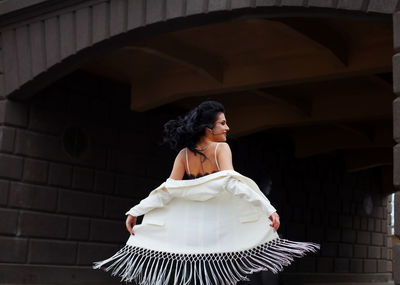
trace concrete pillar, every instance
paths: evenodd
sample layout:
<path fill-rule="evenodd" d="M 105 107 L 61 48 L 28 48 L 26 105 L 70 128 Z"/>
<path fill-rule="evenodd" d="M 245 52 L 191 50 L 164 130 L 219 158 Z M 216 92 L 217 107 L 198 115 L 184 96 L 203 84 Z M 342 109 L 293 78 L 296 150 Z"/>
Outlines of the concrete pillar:
<path fill-rule="evenodd" d="M 394 261 L 393 265 L 394 271 L 394 280 L 396 285 L 400 283 L 400 243 L 397 243 L 393 248 L 393 261 Z M 395 198 L 393 202 L 394 204 L 394 214 L 395 218 L 394 227 L 394 234 L 398 237 L 400 237 L 400 192 L 395 193 Z"/>
<path fill-rule="evenodd" d="M 393 136 L 396 143 L 394 148 L 393 157 L 394 169 L 393 182 L 396 189 L 400 189 L 400 12 L 395 12 L 393 18 L 394 44 L 395 54 L 393 58 L 393 88 L 398 97 L 393 101 L 393 127 L 394 125 Z M 393 249 L 393 259 L 394 281 L 396 285 L 400 285 L 400 244 L 396 244 Z M 396 192 L 394 203 L 395 225 L 395 235 L 400 237 L 400 192 Z"/>

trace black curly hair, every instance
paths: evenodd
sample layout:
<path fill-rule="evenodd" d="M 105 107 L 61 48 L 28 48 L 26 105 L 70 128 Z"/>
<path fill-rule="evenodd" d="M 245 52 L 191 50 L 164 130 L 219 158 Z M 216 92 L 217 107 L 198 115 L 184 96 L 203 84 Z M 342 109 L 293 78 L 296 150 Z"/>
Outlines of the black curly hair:
<path fill-rule="evenodd" d="M 225 113 L 224 107 L 221 103 L 214 101 L 205 101 L 190 111 L 184 117 L 178 117 L 177 119 L 168 121 L 163 128 L 163 142 L 168 144 L 173 150 L 179 150 L 186 147 L 193 152 L 201 155 L 206 158 L 203 153 L 195 148 L 196 145 L 200 139 L 205 133 L 207 128 L 213 129 L 219 113 Z"/>

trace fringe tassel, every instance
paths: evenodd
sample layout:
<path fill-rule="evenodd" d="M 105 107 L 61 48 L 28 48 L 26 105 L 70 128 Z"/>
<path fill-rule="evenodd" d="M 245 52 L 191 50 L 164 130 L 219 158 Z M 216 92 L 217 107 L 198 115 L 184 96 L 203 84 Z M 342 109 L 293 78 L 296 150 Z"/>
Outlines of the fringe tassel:
<path fill-rule="evenodd" d="M 222 284 L 233 285 L 242 280 L 249 280 L 245 275 L 261 271 L 270 271 L 276 274 L 291 263 L 295 258 L 299 258 L 303 256 L 308 252 L 315 252 L 320 248 L 319 244 L 308 242 L 297 242 L 278 238 L 269 242 L 248 250 L 237 252 L 200 254 L 181 254 L 162 252 L 126 245 L 111 257 L 103 261 L 95 262 L 93 268 L 98 269 L 102 268 L 106 271 L 112 270 L 111 274 L 114 276 L 118 275 L 122 281 L 130 282 L 134 281 L 140 285 L 168 285 L 171 279 L 174 285 L 186 285 L 190 283 L 202 285 L 207 285 Z"/>

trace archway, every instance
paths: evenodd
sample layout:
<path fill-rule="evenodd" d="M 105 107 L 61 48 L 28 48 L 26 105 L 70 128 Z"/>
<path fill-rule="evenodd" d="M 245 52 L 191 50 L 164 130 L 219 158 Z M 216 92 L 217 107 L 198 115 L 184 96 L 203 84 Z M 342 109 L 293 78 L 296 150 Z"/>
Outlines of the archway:
<path fill-rule="evenodd" d="M 358 50 L 377 57 L 351 58 L 343 46 L 337 43 L 343 40 L 343 34 L 339 32 L 333 33 L 340 23 L 353 23 L 348 25 L 347 35 L 362 35 L 362 30 L 353 34 L 358 24 L 374 19 L 373 23 L 365 29 L 378 31 L 376 36 L 386 34 L 379 27 L 391 22 L 390 15 L 395 9 L 395 2 L 383 4 L 379 1 L 179 1 L 119 1 L 84 1 L 74 6 L 39 6 L 31 10 L 22 22 L 23 13 L 4 19 L 4 27 L 2 31 L 3 75 L 3 96 L 20 100 L 30 98 L 55 80 L 83 66 L 85 70 L 103 77 L 109 77 L 104 66 L 118 58 L 126 59 L 124 52 L 133 54 L 138 61 L 144 55 L 155 60 L 156 66 L 164 61 L 167 68 L 176 67 L 195 75 L 189 81 L 198 88 L 173 90 L 170 85 L 167 93 L 159 92 L 146 86 L 139 80 L 130 83 L 132 96 L 131 105 L 133 109 L 143 111 L 167 104 L 176 108 L 185 109 L 204 97 L 213 96 L 231 104 L 232 118 L 239 118 L 239 112 L 245 112 L 248 118 L 259 114 L 251 128 L 244 128 L 250 124 L 241 118 L 235 122 L 238 137 L 270 128 L 286 130 L 297 143 L 296 154 L 301 158 L 338 149 L 358 148 L 359 152 L 349 151 L 342 153 L 352 171 L 384 165 L 392 172 L 387 150 L 392 146 L 388 136 L 391 132 L 387 125 L 391 112 L 386 108 L 391 101 L 390 58 L 387 44 L 369 43 L 372 49 Z M 288 52 L 297 58 L 310 52 L 310 48 L 320 53 L 311 66 L 321 65 L 321 69 L 307 71 L 306 63 L 312 56 L 298 63 L 302 68 L 302 72 L 293 72 L 292 77 L 281 77 L 269 82 L 262 78 L 268 71 L 257 67 L 259 72 L 255 72 L 258 61 L 253 57 L 253 70 L 247 73 L 261 77 L 244 78 L 241 72 L 230 78 L 221 56 L 213 53 L 195 43 L 189 44 L 183 28 L 190 33 L 207 34 L 207 27 L 213 27 L 209 35 L 219 30 L 233 32 L 237 27 L 252 26 L 247 31 L 268 30 L 270 36 L 284 33 L 289 38 L 296 38 L 299 44 L 298 48 L 290 50 L 282 43 L 274 57 L 282 59 L 276 66 L 282 66 Z M 3 131 L 10 138 L 16 133 L 17 140 L 11 139 L 10 145 L 17 144 L 16 150 L 4 149 L 17 161 L 22 158 L 25 168 L 28 162 L 32 164 L 31 158 L 50 161 L 52 176 L 58 168 L 59 159 L 55 153 L 47 153 L 34 147 L 24 152 L 21 142 L 26 138 L 26 147 L 32 147 L 46 140 L 36 133 L 38 127 L 32 128 L 32 110 L 28 103 L 29 112 L 25 111 L 27 101 L 21 105 L 6 99 L 3 103 L 7 128 Z M 328 37 L 314 29 L 315 25 L 324 25 L 333 37 Z M 62 190 L 59 194 L 64 198 L 73 200 L 71 192 Z M 276 112 L 272 118 L 280 118 L 274 122 L 264 116 L 264 112 Z M 12 173 L 10 180 L 27 181 L 17 173 Z M 85 172 L 73 169 L 73 177 L 85 177 Z M 343 105 L 334 100 L 339 94 L 348 101 Z M 318 101 L 318 90 L 326 90 L 326 97 Z M 344 246 L 338 254 L 348 254 L 348 247 Z M 25 205 L 15 202 L 13 207 L 24 209 Z M 332 66 L 342 71 L 332 75 Z M 313 110 L 320 111 L 319 117 L 312 116 Z M 93 222 L 95 231 L 103 224 Z M 324 63 L 331 65 L 324 75 Z M 317 100 L 306 98 L 305 94 L 312 94 Z M 333 106 L 342 113 L 329 112 Z M 352 69 L 354 61 L 358 61 L 358 68 Z M 143 94 L 149 93 L 155 96 L 146 98 Z M 17 193 L 13 185 L 9 193 Z M 246 39 L 246 30 L 240 35 Z M 281 75 L 269 72 L 271 77 Z M 365 149 L 370 155 L 366 161 Z M 362 267 L 371 263 L 362 261 Z M 391 40 L 383 35 L 383 41 Z M 283 73 L 287 76 L 288 65 Z M 288 94 L 300 93 L 297 97 Z M 374 104 L 373 110 L 366 107 Z M 343 265 L 339 259 L 338 268 Z M 355 260 L 353 266 L 360 266 Z M 309 145 L 311 136 L 314 143 Z M 168 82 L 175 82 L 170 77 Z M 83 250 L 90 248 L 82 246 Z"/>

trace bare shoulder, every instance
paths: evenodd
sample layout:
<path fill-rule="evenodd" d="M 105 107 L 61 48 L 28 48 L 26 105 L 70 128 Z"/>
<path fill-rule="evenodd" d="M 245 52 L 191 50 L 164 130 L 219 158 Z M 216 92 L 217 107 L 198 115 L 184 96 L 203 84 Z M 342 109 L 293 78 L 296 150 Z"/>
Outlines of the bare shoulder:
<path fill-rule="evenodd" d="M 229 144 L 225 143 L 220 143 L 217 153 L 217 159 L 218 159 L 221 170 L 227 170 L 232 169 L 233 171 L 232 156 L 231 150 Z"/>
<path fill-rule="evenodd" d="M 184 159 L 186 152 L 186 148 L 182 148 L 184 149 L 181 149 L 177 155 L 175 160 L 178 161 Z"/>
<path fill-rule="evenodd" d="M 225 142 L 221 142 L 223 143 L 219 143 L 218 150 L 219 153 L 231 154 L 231 150 L 229 144 Z"/>
<path fill-rule="evenodd" d="M 184 166 L 184 162 L 185 156 L 184 158 L 185 153 L 185 149 L 182 149 L 177 155 L 175 159 L 174 163 L 170 176 L 170 178 L 177 180 L 183 179 L 181 178 L 183 177 L 185 170 Z"/>

